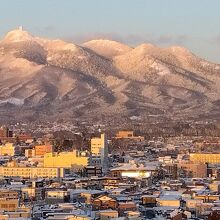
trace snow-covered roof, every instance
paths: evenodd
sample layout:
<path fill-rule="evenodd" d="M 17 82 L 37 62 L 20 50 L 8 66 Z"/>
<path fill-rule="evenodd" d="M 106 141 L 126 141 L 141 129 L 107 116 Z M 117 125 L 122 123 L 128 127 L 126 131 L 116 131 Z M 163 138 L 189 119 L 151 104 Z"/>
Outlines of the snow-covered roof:
<path fill-rule="evenodd" d="M 121 166 L 114 168 L 111 169 L 111 171 L 118 171 L 116 170 L 122 171 L 120 170 L 129 171 L 155 171 L 157 168 L 158 167 L 153 165 L 147 166 L 142 166 L 144 165 L 137 166 L 136 164 L 132 164 L 128 163 L 129 164 L 124 164 Z"/>

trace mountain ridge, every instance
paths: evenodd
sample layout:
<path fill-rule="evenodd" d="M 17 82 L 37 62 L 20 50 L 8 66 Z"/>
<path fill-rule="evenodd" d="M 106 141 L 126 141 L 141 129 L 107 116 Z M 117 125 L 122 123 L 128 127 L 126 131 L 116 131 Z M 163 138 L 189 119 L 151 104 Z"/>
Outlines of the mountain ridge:
<path fill-rule="evenodd" d="M 52 40 L 36 37 L 20 28 L 8 33 L 4 39 L 0 41 L 0 114 L 4 120 L 9 120 L 4 115 L 8 108 L 12 112 L 14 120 L 21 120 L 26 118 L 38 120 L 45 117 L 49 120 L 61 118 L 96 118 L 100 114 L 100 120 L 106 117 L 114 117 L 119 119 L 123 117 L 128 119 L 134 115 L 144 121 L 148 120 L 152 115 L 172 119 L 181 118 L 218 117 L 220 108 L 219 102 L 220 98 L 220 65 L 212 63 L 198 57 L 185 48 L 175 46 L 164 48 L 149 44 L 143 44 L 133 48 L 115 41 L 99 39 L 87 42 L 80 45 L 59 40 Z"/>

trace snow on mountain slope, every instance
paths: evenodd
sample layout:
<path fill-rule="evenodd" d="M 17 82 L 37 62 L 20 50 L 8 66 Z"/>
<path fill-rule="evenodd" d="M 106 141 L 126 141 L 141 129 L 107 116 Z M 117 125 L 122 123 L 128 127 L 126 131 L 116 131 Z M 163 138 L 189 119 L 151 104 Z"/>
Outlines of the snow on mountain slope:
<path fill-rule="evenodd" d="M 109 40 L 100 39 L 98 40 L 93 40 L 86 42 L 83 44 L 81 45 L 92 50 L 98 54 L 105 57 L 112 58 L 112 57 L 124 54 L 132 50 L 132 48 L 118 42 Z"/>
<path fill-rule="evenodd" d="M 197 117 L 201 115 L 218 115 L 220 108 L 219 104 L 220 96 L 220 65 L 211 63 L 198 57 L 186 49 L 178 46 L 167 48 L 162 48 L 149 44 L 143 44 L 133 48 L 114 41 L 104 40 L 95 40 L 78 45 L 60 40 L 52 40 L 35 37 L 21 29 L 10 31 L 0 43 L 0 108 L 7 110 L 9 104 L 16 120 L 17 107 L 22 110 L 19 117 L 24 118 L 31 115 L 38 118 L 53 117 L 58 120 L 58 115 L 63 118 L 68 117 L 95 117 L 99 114 L 103 117 L 114 116 L 130 118 L 135 115 L 143 119 L 151 115 L 161 115 L 172 118 L 179 117 Z"/>
<path fill-rule="evenodd" d="M 47 44 L 46 49 L 47 47 L 47 61 L 49 65 L 59 66 L 59 67 L 63 68 L 67 68 L 72 70 L 75 71 L 86 73 L 99 79 L 104 80 L 106 76 L 111 74 L 116 75 L 120 75 L 120 74 L 114 66 L 113 66 L 111 61 L 104 57 L 100 56 L 94 52 L 78 45 L 73 44 L 64 42 L 62 41 L 52 41 Z"/>

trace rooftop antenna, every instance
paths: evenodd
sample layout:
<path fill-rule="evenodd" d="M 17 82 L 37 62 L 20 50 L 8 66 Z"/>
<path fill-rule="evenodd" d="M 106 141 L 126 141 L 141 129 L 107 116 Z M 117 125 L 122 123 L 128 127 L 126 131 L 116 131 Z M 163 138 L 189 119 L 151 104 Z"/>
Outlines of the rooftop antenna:
<path fill-rule="evenodd" d="M 19 30 L 22 31 L 23 31 L 23 26 L 19 26 Z"/>

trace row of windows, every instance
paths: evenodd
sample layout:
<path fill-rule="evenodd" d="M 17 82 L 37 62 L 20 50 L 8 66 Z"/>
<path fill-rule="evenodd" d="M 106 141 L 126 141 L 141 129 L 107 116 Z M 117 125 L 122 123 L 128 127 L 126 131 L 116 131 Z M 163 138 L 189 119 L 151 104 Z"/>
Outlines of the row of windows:
<path fill-rule="evenodd" d="M 15 208 L 17 206 L 14 204 L 1 204 L 0 207 L 3 208 Z"/>
<path fill-rule="evenodd" d="M 34 169 L 28 168 L 4 168 L 5 171 L 30 171 Z M 41 168 L 43 169 L 40 168 L 35 170 L 37 170 L 37 172 L 41 172 L 44 171 L 49 172 L 53 171 L 56 172 L 57 170 L 58 169 L 50 168 Z"/>
<path fill-rule="evenodd" d="M 8 171 L 10 172 L 6 171 L 5 170 L 4 174 L 9 174 L 16 175 L 14 174 L 19 175 L 21 174 L 22 175 L 30 175 L 33 173 L 27 172 L 12 172 Z M 38 173 L 34 173 L 34 175 L 43 175 L 41 174 L 46 175 L 57 175 L 57 172 L 36 172 Z"/>

